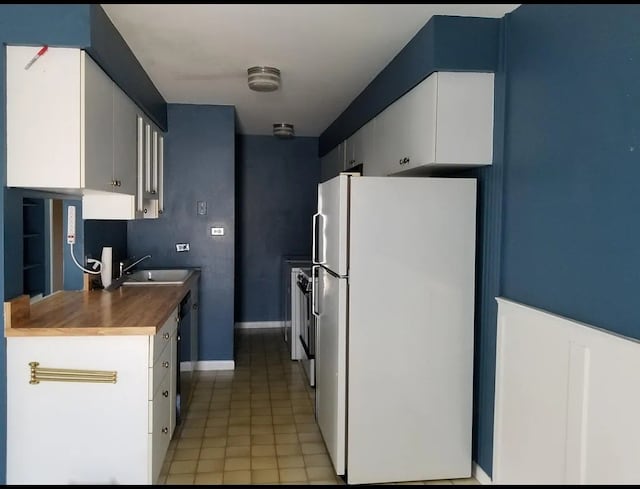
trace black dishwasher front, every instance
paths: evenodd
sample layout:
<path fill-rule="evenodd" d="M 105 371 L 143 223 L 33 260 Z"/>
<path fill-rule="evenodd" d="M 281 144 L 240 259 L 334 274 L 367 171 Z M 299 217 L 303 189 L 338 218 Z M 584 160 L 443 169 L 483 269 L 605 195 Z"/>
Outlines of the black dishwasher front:
<path fill-rule="evenodd" d="M 191 343 L 190 333 L 191 325 L 191 310 L 192 306 L 191 297 L 191 292 L 189 291 L 182 300 L 180 304 L 177 337 L 177 363 L 176 367 L 177 371 L 176 391 L 176 424 L 179 424 L 184 416 L 191 390 L 192 385 L 192 371 L 190 345 Z"/>

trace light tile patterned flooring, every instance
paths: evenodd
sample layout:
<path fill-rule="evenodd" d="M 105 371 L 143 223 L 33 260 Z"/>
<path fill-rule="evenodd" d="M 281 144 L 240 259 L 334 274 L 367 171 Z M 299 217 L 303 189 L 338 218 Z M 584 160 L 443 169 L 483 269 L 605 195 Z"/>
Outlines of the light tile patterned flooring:
<path fill-rule="evenodd" d="M 341 478 L 336 477 L 316 422 L 313 410 L 314 390 L 309 387 L 300 363 L 290 360 L 280 329 L 250 329 L 236 331 L 236 367 L 234 371 L 197 372 L 193 395 L 184 420 L 177 428 L 169 448 L 159 480 L 159 484 L 316 484 L 329 485 L 344 484 Z M 476 479 L 458 479 L 450 481 L 425 481 L 424 484 L 477 484 Z"/>

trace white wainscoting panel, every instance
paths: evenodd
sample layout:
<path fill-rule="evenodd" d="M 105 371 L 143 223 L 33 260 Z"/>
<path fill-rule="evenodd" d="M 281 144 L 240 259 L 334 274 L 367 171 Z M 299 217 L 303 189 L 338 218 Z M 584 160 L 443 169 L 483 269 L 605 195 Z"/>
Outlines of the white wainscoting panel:
<path fill-rule="evenodd" d="M 497 484 L 640 484 L 640 342 L 538 309 L 498 298 L 498 317 L 496 363 L 496 390 L 494 424 L 494 453 L 493 482 Z"/>

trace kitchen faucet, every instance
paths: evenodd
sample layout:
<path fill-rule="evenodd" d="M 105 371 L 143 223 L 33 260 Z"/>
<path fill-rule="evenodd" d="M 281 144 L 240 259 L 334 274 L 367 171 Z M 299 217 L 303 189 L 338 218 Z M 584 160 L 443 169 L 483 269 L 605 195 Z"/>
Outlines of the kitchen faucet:
<path fill-rule="evenodd" d="M 119 277 L 121 278 L 123 275 L 125 273 L 144 260 L 148 258 L 151 258 L 153 256 L 151 254 L 147 254 L 141 258 L 125 266 L 126 262 L 134 258 L 132 258 L 124 261 L 120 261 L 119 264 Z"/>

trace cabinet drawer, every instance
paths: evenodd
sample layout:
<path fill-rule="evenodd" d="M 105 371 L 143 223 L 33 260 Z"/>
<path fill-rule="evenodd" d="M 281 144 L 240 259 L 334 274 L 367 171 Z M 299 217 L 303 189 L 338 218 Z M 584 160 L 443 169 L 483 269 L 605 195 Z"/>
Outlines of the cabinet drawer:
<path fill-rule="evenodd" d="M 162 353 L 164 349 L 170 342 L 171 336 L 177 331 L 178 313 L 178 309 L 175 308 L 160 330 L 151 340 L 153 342 L 150 351 L 149 365 L 154 365 Z"/>
<path fill-rule="evenodd" d="M 151 459 L 150 476 L 152 483 L 156 483 L 171 439 L 170 422 L 170 415 L 171 411 L 170 407 L 172 402 L 170 394 L 170 375 L 165 375 L 159 386 L 158 390 L 154 392 L 153 400 L 149 402 L 150 420 L 149 431 L 150 443 L 149 448 Z M 166 391 L 167 395 L 163 395 Z"/>
<path fill-rule="evenodd" d="M 161 354 L 152 367 L 149 368 L 149 379 L 148 386 L 149 384 L 148 400 L 154 400 L 154 393 L 157 393 L 159 387 L 174 366 L 172 360 L 172 350 L 170 345 L 166 345 Z"/>

